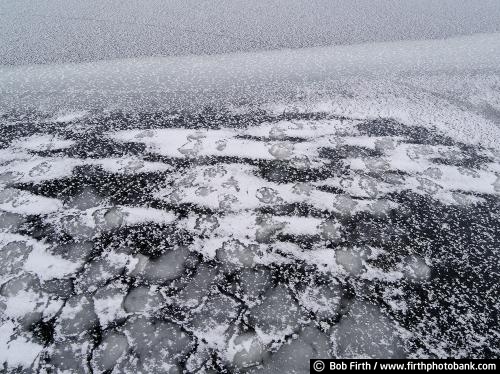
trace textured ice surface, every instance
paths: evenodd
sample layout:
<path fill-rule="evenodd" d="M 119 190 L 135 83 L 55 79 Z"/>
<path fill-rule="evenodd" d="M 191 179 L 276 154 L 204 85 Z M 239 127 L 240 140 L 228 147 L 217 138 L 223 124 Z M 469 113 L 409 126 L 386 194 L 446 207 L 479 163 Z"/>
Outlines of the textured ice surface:
<path fill-rule="evenodd" d="M 306 373 L 309 369 L 309 359 L 315 357 L 331 357 L 331 343 L 328 335 L 320 331 L 315 326 L 306 326 L 302 331 L 289 341 L 283 344 L 277 352 L 266 358 L 262 367 L 250 371 L 257 373 L 278 373 L 282 372 L 299 373 Z"/>
<path fill-rule="evenodd" d="M 261 330 L 266 334 L 276 335 L 278 337 L 290 334 L 294 331 L 301 321 L 301 310 L 298 304 L 293 298 L 291 294 L 284 286 L 279 285 L 264 294 L 262 302 L 249 310 L 249 315 L 250 323 L 258 329 Z"/>
<path fill-rule="evenodd" d="M 58 106 L 48 98 L 47 105 L 3 110 L 0 116 L 0 356 L 4 371 L 154 373 L 206 372 L 307 373 L 310 357 L 472 357 L 498 357 L 500 190 L 500 154 L 498 146 L 498 73 L 490 65 L 471 74 L 463 60 L 454 71 L 413 74 L 393 80 L 349 78 L 276 100 L 206 106 L 164 109 L 171 95 L 163 92 L 157 109 L 151 111 L 152 94 L 134 90 L 134 101 L 144 95 L 144 107 L 114 107 Z"/>
<path fill-rule="evenodd" d="M 100 345 L 95 351 L 93 355 L 93 364 L 96 371 L 101 371 L 112 370 L 120 359 L 126 354 L 129 348 L 127 337 L 123 334 L 109 333 L 103 339 Z"/>
<path fill-rule="evenodd" d="M 349 308 L 348 314 L 342 318 L 338 325 L 334 329 L 335 348 L 337 357 L 356 358 L 375 358 L 379 357 L 390 358 L 404 358 L 405 354 L 402 344 L 398 337 L 396 328 L 392 322 L 379 310 L 377 306 L 361 301 L 356 300 Z"/>
<path fill-rule="evenodd" d="M 362 43 L 372 41 L 397 40 L 447 37 L 455 35 L 497 31 L 500 23 L 500 6 L 496 0 L 442 0 L 438 2 L 431 0 L 400 0 L 396 2 L 389 0 L 315 0 L 305 3 L 299 0 L 271 0 L 264 2 L 251 2 L 244 0 L 219 0 L 215 2 L 200 2 L 196 0 L 150 0 L 146 3 L 130 0 L 124 4 L 117 0 L 103 2 L 98 0 L 47 0 L 40 4 L 34 4 L 28 0 L 3 0 L 1 9 L 0 38 L 0 64 L 22 64 L 82 61 L 140 56 L 207 54 L 266 49 L 299 48 L 321 45 Z M 63 111 L 59 117 L 67 116 Z"/>

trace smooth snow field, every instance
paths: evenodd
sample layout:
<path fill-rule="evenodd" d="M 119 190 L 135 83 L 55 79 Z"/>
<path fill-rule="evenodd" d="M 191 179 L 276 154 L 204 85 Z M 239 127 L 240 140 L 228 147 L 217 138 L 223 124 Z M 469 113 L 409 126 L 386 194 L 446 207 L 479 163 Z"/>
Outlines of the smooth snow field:
<path fill-rule="evenodd" d="M 500 258 L 500 34 L 484 34 L 444 40 L 385 43 L 223 55 L 134 59 L 81 64 L 0 67 L 0 342 L 0 363 L 6 373 L 309 373 L 309 358 L 498 358 L 500 354 Z"/>

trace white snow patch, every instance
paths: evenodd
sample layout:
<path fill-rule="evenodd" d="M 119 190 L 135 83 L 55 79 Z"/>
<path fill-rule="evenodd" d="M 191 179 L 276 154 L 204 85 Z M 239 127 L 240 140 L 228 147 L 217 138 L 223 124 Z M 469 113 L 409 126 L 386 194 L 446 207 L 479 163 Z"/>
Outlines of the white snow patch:
<path fill-rule="evenodd" d="M 4 321 L 0 326 L 0 362 L 6 363 L 8 368 L 14 369 L 18 366 L 29 368 L 35 361 L 44 347 L 30 341 L 25 336 L 19 336 L 13 339 L 12 338 L 14 333 L 15 325 L 9 321 Z"/>

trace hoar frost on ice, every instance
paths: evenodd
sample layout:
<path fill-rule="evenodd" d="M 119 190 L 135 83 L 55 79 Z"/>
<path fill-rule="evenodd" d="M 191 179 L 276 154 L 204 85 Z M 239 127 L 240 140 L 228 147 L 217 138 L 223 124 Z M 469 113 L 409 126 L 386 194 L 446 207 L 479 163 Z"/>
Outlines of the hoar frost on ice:
<path fill-rule="evenodd" d="M 320 102 L 296 97 L 291 105 L 274 101 L 263 104 L 203 108 L 198 110 L 131 110 L 20 111 L 5 110 L 0 118 L 0 360 L 6 372 L 25 371 L 145 373 L 214 372 L 249 373 L 308 372 L 311 357 L 371 357 L 375 358 L 498 357 L 498 246 L 500 227 L 500 154 L 495 138 L 499 98 L 494 73 L 484 72 L 476 76 L 436 75 L 389 83 L 385 90 L 376 81 L 356 82 Z M 432 84 L 448 87 L 448 98 L 426 91 Z M 479 100 L 487 92 L 489 107 Z"/>

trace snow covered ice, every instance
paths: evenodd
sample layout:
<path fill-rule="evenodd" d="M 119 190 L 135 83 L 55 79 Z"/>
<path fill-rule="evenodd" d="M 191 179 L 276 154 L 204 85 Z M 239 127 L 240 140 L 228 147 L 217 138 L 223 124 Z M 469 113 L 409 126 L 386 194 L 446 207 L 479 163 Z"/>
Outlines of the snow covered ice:
<path fill-rule="evenodd" d="M 499 306 L 500 180 L 500 34 L 484 34 L 447 40 L 402 42 L 201 57 L 197 56 L 135 59 L 84 64 L 0 68 L 0 135 L 0 362 L 6 372 L 145 373 L 248 373 L 309 372 L 309 357 L 426 358 L 491 358 L 500 356 Z"/>

